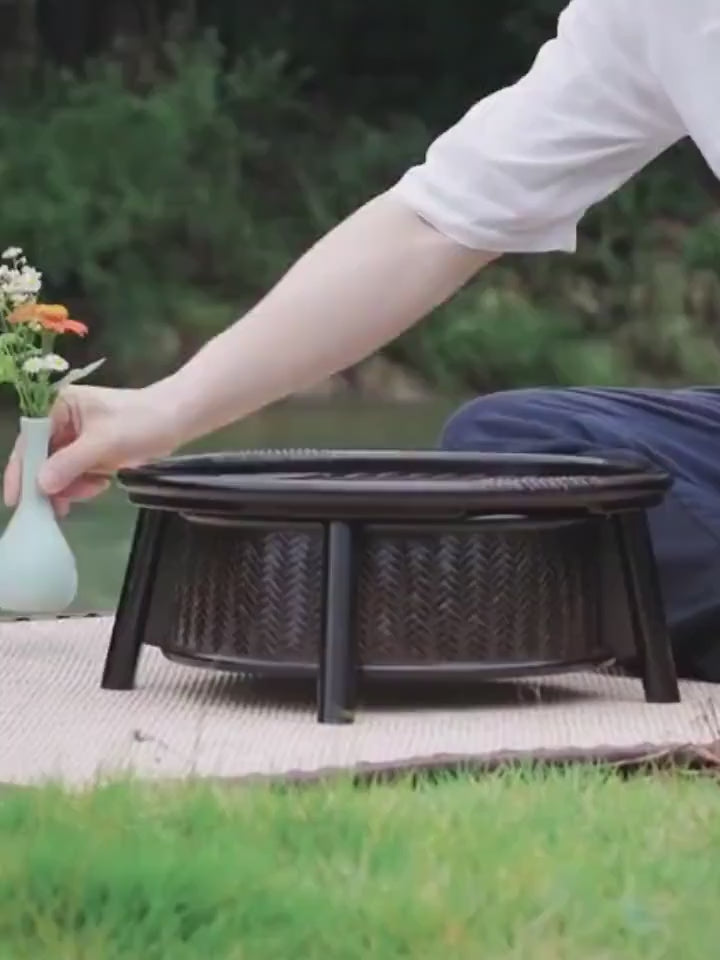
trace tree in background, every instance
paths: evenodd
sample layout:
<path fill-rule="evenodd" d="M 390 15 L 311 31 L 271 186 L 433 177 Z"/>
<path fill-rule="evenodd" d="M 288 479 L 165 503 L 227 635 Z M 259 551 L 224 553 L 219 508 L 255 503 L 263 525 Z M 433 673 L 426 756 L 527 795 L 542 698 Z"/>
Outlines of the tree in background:
<path fill-rule="evenodd" d="M 116 361 L 115 377 L 146 379 L 173 365 L 260 295 L 314 238 L 420 158 L 429 140 L 482 95 L 519 77 L 553 27 L 564 0 L 393 0 L 325 0 L 321 3 L 277 0 L 0 0 L 0 236 L 29 250 L 56 294 L 98 324 Z M 693 150 L 682 145 L 585 218 L 578 256 L 509 259 L 388 350 L 438 385 L 482 389 L 534 383 L 715 380 L 719 365 L 720 244 L 716 198 L 704 186 L 712 181 Z"/>

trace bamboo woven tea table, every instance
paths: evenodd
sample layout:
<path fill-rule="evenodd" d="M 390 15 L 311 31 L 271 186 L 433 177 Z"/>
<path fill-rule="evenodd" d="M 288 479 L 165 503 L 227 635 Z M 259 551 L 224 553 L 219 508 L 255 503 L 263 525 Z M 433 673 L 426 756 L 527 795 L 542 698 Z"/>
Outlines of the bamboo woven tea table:
<path fill-rule="evenodd" d="M 669 477 L 644 463 L 590 458 L 426 452 L 263 451 L 175 458 L 120 473 L 121 483 L 140 512 L 103 678 L 104 688 L 130 689 L 142 644 L 158 645 L 169 658 L 195 665 L 261 676 L 317 677 L 319 721 L 348 722 L 353 718 L 358 677 L 390 679 L 401 682 L 489 679 L 571 670 L 617 659 L 636 659 L 648 701 L 675 702 L 679 697 L 645 511 L 660 503 L 669 485 Z"/>

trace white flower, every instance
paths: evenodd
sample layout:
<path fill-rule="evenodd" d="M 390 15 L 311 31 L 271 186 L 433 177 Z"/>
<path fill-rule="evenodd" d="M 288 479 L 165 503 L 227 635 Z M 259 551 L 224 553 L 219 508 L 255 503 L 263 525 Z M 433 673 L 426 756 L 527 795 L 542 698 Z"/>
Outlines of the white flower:
<path fill-rule="evenodd" d="M 25 265 L 18 271 L 17 284 L 19 293 L 35 295 L 39 293 L 42 282 L 42 275 L 38 270 L 31 266 Z"/>
<path fill-rule="evenodd" d="M 29 265 L 22 265 L 16 268 L 10 268 L 6 266 L 0 267 L 0 292 L 15 305 L 21 304 L 32 300 L 40 291 L 42 283 L 42 276 L 39 271 Z"/>
<path fill-rule="evenodd" d="M 69 369 L 69 363 L 63 358 L 57 354 L 51 353 L 41 358 L 43 362 L 43 369 L 53 372 L 63 373 Z"/>
<path fill-rule="evenodd" d="M 29 374 L 34 375 L 47 371 L 57 373 L 63 373 L 69 369 L 69 365 L 67 361 L 59 355 L 51 353 L 41 356 L 34 356 L 25 360 L 22 366 L 23 371 Z"/>
<path fill-rule="evenodd" d="M 31 357 L 24 361 L 22 367 L 23 371 L 29 374 L 37 374 L 43 370 L 43 357 Z"/>
<path fill-rule="evenodd" d="M 7 260 L 15 260 L 22 256 L 22 248 L 18 247 L 8 247 L 2 254 L 0 259 Z"/>

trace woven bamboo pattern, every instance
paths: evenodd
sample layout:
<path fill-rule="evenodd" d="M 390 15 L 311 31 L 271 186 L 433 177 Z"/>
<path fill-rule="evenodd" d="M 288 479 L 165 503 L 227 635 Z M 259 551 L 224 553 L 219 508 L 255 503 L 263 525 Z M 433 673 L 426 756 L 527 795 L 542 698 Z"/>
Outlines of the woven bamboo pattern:
<path fill-rule="evenodd" d="M 608 544 L 606 520 L 585 518 L 577 523 L 535 530 L 458 528 L 448 533 L 427 528 L 418 532 L 367 524 L 361 536 L 355 620 L 360 666 L 431 666 L 441 664 L 486 664 L 499 661 L 521 664 L 537 660 L 588 661 L 610 654 L 599 632 L 600 579 Z M 168 515 L 151 602 L 145 640 L 179 656 L 232 661 L 256 660 L 313 668 L 317 665 L 322 623 L 323 532 L 320 524 L 255 524 L 226 526 L 198 523 L 176 514 Z"/>

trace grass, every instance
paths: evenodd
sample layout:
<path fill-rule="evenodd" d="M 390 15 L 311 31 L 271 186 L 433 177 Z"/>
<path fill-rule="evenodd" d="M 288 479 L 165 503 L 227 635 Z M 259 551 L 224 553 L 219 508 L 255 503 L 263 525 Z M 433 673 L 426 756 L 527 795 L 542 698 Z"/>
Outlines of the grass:
<path fill-rule="evenodd" d="M 524 772 L 430 783 L 354 788 L 348 784 L 297 789 L 109 786 L 73 796 L 51 788 L 0 794 L 0 960 L 186 960 L 329 960 L 445 960 L 526 960 L 692 960 L 714 956 L 720 934 L 720 791 L 713 780 L 679 774 L 626 780 L 602 772 L 572 770 L 547 774 Z"/>

